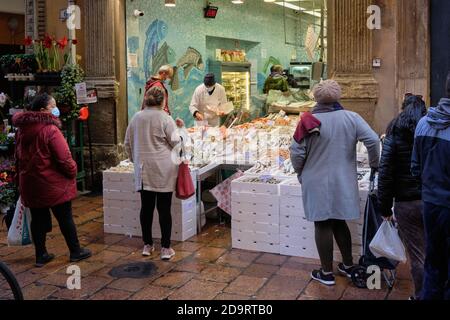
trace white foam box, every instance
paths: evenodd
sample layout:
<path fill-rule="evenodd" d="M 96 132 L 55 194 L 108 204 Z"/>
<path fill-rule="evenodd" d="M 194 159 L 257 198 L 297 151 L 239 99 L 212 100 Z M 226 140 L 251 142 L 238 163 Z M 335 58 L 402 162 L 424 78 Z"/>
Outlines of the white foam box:
<path fill-rule="evenodd" d="M 244 175 L 242 178 L 237 179 L 232 182 L 231 187 L 232 192 L 243 193 L 263 194 L 267 195 L 278 196 L 279 194 L 279 184 L 257 183 L 245 182 L 245 181 L 255 176 L 248 176 Z M 277 179 L 283 182 L 283 179 L 279 178 Z"/>
<path fill-rule="evenodd" d="M 125 234 L 125 231 L 123 226 L 121 225 L 115 225 L 105 224 L 104 227 L 104 231 L 105 233 L 116 234 Z"/>
<path fill-rule="evenodd" d="M 280 237 L 279 233 L 276 233 L 272 234 L 260 232 L 250 231 L 241 231 L 234 229 L 232 229 L 232 239 L 236 239 L 248 241 L 264 242 L 266 243 L 279 244 L 280 242 Z"/>
<path fill-rule="evenodd" d="M 283 196 L 294 197 L 302 197 L 302 188 L 297 178 L 292 178 L 282 182 L 280 185 L 280 196 L 285 197 Z"/>
<path fill-rule="evenodd" d="M 315 235 L 314 224 L 310 223 L 311 225 L 306 224 L 301 226 L 281 225 L 280 226 L 280 235 L 286 235 L 303 236 L 307 236 L 312 237 Z"/>
<path fill-rule="evenodd" d="M 232 212 L 244 212 L 257 213 L 278 214 L 280 204 L 278 196 L 270 196 L 261 194 L 257 194 L 232 192 Z"/>
<path fill-rule="evenodd" d="M 304 216 L 294 216 L 290 215 L 280 214 L 280 225 L 287 226 L 295 227 L 296 228 L 301 228 L 306 225 L 307 226 L 309 226 L 310 225 Z"/>
<path fill-rule="evenodd" d="M 279 225 L 280 221 L 280 218 L 278 213 L 274 214 L 264 213 L 249 212 L 237 211 L 238 212 L 233 211 L 232 215 L 234 219 L 241 221 L 252 222 L 271 224 L 274 224 Z"/>
<path fill-rule="evenodd" d="M 127 209 L 140 211 L 141 205 L 141 201 L 139 200 L 119 200 L 107 199 L 103 199 L 104 208 L 112 208 Z"/>
<path fill-rule="evenodd" d="M 299 246 L 297 247 L 303 246 L 310 247 L 313 242 L 315 246 L 315 241 L 314 237 L 309 234 L 300 234 L 302 235 L 292 234 L 288 235 L 284 234 L 280 234 L 280 244 L 284 245 L 293 246 Z"/>
<path fill-rule="evenodd" d="M 247 231 L 261 232 L 264 233 L 275 234 L 280 232 L 280 227 L 278 224 L 264 223 L 257 222 L 253 221 L 242 221 L 238 220 L 237 221 L 235 217 L 233 217 L 232 224 L 232 230 Z"/>
<path fill-rule="evenodd" d="M 232 241 L 232 247 L 236 249 L 246 250 L 251 251 L 268 253 L 279 254 L 280 252 L 280 245 L 278 244 L 254 241 L 243 240 L 234 238 Z"/>
<path fill-rule="evenodd" d="M 310 246 L 308 247 L 296 246 L 284 245 L 280 245 L 280 253 L 281 255 L 298 257 L 314 259 L 320 259 L 317 249 Z"/>
<path fill-rule="evenodd" d="M 280 215 L 299 216 L 304 218 L 305 214 L 303 203 L 303 198 L 300 196 L 281 196 L 280 199 Z"/>
<path fill-rule="evenodd" d="M 107 170 L 103 172 L 103 182 L 108 184 L 110 182 L 125 182 L 134 183 L 134 172 L 115 172 Z"/>
<path fill-rule="evenodd" d="M 112 200 L 134 201 L 139 201 L 141 200 L 140 195 L 138 192 L 131 191 L 110 190 L 104 189 L 103 194 L 103 199 Z"/>

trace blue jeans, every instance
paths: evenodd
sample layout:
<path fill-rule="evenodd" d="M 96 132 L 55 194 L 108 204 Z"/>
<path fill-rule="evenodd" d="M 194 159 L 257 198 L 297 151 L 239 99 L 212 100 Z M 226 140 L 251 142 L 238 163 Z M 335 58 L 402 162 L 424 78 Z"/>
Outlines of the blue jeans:
<path fill-rule="evenodd" d="M 426 253 L 424 273 L 424 282 L 422 296 L 422 300 L 450 300 L 450 213 L 450 208 L 437 206 L 430 203 L 424 202 L 424 220 L 426 243 Z"/>

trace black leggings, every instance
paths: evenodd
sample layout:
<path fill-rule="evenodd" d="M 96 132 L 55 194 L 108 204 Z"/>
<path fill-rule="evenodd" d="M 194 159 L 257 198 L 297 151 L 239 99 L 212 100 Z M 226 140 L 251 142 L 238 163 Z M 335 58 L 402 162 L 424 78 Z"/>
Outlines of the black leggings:
<path fill-rule="evenodd" d="M 173 193 L 162 193 L 147 191 L 141 191 L 141 200 L 142 206 L 140 216 L 143 237 L 144 245 L 153 245 L 152 227 L 155 209 L 155 205 L 158 211 L 162 238 L 161 241 L 162 248 L 171 248 L 172 219 L 171 214 L 172 197 Z"/>
<path fill-rule="evenodd" d="M 61 232 L 64 237 L 71 254 L 78 254 L 80 250 L 80 246 L 77 234 L 77 232 L 72 213 L 72 205 L 70 201 L 51 208 L 51 210 L 58 222 Z M 39 257 L 46 253 L 47 253 L 46 246 L 46 237 L 47 233 L 52 231 L 52 221 L 50 212 L 50 208 L 36 209 L 30 208 L 31 216 L 31 228 L 32 236 L 35 248 L 36 256 Z"/>
<path fill-rule="evenodd" d="M 326 272 L 333 272 L 333 235 L 343 256 L 343 263 L 347 266 L 352 266 L 353 264 L 351 234 L 346 222 L 347 221 L 331 219 L 330 220 L 319 222 L 315 222 L 315 239 L 321 262 L 323 271 Z"/>

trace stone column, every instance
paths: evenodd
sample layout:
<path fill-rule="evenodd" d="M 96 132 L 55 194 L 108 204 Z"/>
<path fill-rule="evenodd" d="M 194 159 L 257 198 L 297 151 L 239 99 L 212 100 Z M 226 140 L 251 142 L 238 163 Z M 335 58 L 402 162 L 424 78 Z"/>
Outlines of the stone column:
<path fill-rule="evenodd" d="M 374 115 L 375 107 L 378 96 L 378 85 L 372 70 L 372 61 L 373 57 L 372 50 L 373 42 L 372 35 L 372 31 L 368 29 L 367 24 L 368 15 L 367 10 L 371 4 L 371 0 L 329 0 L 328 5 L 329 29 L 328 36 L 330 37 L 329 54 L 329 77 L 334 79 L 341 84 L 343 91 L 343 102 L 347 108 L 360 113 L 371 125 L 374 121 Z"/>
<path fill-rule="evenodd" d="M 116 39 L 115 21 L 117 1 L 109 0 L 85 0 L 83 8 L 83 21 L 85 48 L 84 58 L 85 62 L 86 82 L 88 87 L 97 89 L 99 100 L 97 104 L 90 105 L 90 120 L 92 140 L 94 147 L 94 161 L 96 168 L 97 176 L 96 174 L 97 183 L 101 182 L 101 171 L 117 164 L 121 158 L 119 145 L 124 142 L 118 137 L 117 130 L 117 114 L 119 107 L 119 101 L 118 97 L 119 87 L 118 77 L 116 73 L 116 63 L 121 61 L 116 61 L 116 46 L 125 46 Z"/>

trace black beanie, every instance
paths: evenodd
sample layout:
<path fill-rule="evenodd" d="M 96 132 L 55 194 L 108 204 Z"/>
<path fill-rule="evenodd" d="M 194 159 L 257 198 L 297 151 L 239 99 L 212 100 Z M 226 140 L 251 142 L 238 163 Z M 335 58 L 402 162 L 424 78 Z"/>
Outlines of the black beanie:
<path fill-rule="evenodd" d="M 215 75 L 211 73 L 210 73 L 205 76 L 204 81 L 205 86 L 210 87 L 215 85 L 216 83 L 215 79 Z"/>

